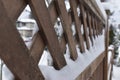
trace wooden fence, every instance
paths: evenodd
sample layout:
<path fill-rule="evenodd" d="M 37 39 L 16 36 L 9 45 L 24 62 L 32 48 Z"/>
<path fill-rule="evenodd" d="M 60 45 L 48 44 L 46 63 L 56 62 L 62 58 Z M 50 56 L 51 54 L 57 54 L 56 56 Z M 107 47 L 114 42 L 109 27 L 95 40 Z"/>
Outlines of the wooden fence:
<path fill-rule="evenodd" d="M 0 0 L 0 52 L 0 56 L 2 60 L 4 60 L 5 63 L 14 75 L 16 78 L 16 80 L 44 80 L 43 74 L 42 74 L 37 65 L 46 46 L 50 52 L 51 55 L 53 59 L 55 69 L 59 70 L 65 66 L 66 62 L 64 57 L 64 53 L 66 49 L 66 44 L 68 44 L 70 52 L 70 57 L 72 60 L 76 60 L 78 56 L 77 54 L 76 47 L 77 43 L 79 45 L 80 51 L 81 53 L 85 52 L 85 45 L 89 51 L 90 47 L 90 40 L 93 46 L 94 45 L 93 38 L 94 37 L 95 38 L 102 34 L 103 29 L 104 29 L 103 25 L 107 24 L 100 10 L 94 0 L 69 0 L 70 6 L 70 8 L 67 12 L 64 0 L 53 0 L 47 8 L 46 4 L 44 0 Z M 15 24 L 17 19 L 28 3 L 31 9 L 35 19 L 36 19 L 39 29 L 38 33 L 34 36 L 34 37 L 33 43 L 29 51 L 16 28 Z M 104 61 L 106 60 L 106 56 L 104 51 L 81 75 L 76 79 L 78 80 L 107 80 L 104 71 L 106 71 L 106 67 Z M 63 27 L 64 32 L 60 39 L 59 41 L 54 28 L 55 21 L 56 22 L 58 17 L 59 17 Z M 76 34 L 73 36 L 71 28 L 72 23 L 74 23 L 75 24 Z M 83 32 L 81 32 L 81 25 L 83 25 Z M 77 9 L 81 10 L 79 15 Z M 91 72 L 87 72 L 92 67 Z M 91 79 L 91 74 L 93 78 Z M 85 42 L 86 44 L 83 43 Z M 102 78 L 97 78 L 100 77 Z"/>

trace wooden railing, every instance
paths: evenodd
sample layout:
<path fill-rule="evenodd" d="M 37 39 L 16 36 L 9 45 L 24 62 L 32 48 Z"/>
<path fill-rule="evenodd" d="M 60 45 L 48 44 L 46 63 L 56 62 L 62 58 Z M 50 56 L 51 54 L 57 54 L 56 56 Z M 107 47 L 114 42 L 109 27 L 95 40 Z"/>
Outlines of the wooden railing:
<path fill-rule="evenodd" d="M 47 7 L 44 0 L 0 0 L 0 29 L 0 56 L 1 58 L 5 63 L 14 75 L 15 75 L 16 79 L 25 80 L 44 80 L 43 74 L 42 74 L 37 65 L 39 61 L 46 46 L 50 52 L 51 56 L 52 56 L 55 69 L 59 70 L 65 66 L 66 66 L 66 62 L 64 57 L 64 53 L 66 49 L 66 44 L 68 44 L 70 52 L 70 58 L 75 61 L 77 59 L 78 55 L 76 50 L 76 46 L 78 43 L 80 50 L 80 52 L 83 53 L 85 52 L 85 45 L 88 50 L 90 49 L 90 40 L 93 46 L 94 44 L 93 37 L 96 38 L 100 35 L 102 35 L 102 32 L 104 28 L 103 25 L 107 24 L 106 23 L 102 14 L 98 6 L 96 8 L 96 3 L 94 3 L 94 0 L 69 0 L 70 6 L 70 8 L 67 12 L 66 7 L 64 0 L 53 0 L 49 5 L 47 9 Z M 35 18 L 38 25 L 39 29 L 38 33 L 34 36 L 32 45 L 30 49 L 31 50 L 28 50 L 16 28 L 15 23 L 17 19 L 23 10 L 26 6 L 27 5 L 29 5 Z M 62 27 L 64 31 L 59 41 L 54 28 L 55 21 L 56 22 L 58 17 L 59 17 L 62 24 Z M 76 34 L 74 36 L 72 33 L 71 26 L 73 22 L 75 25 Z M 83 31 L 82 33 L 81 28 L 83 24 Z M 80 14 L 78 14 L 77 8 L 80 12 Z M 106 55 L 101 55 L 103 60 L 104 56 Z M 85 42 L 86 44 L 83 43 Z"/>
<path fill-rule="evenodd" d="M 107 80 L 112 80 L 112 75 L 113 67 L 113 63 L 114 59 L 113 61 L 114 57 L 114 49 L 108 49 L 108 57 L 109 55 L 108 60 L 108 73 L 109 79 Z"/>

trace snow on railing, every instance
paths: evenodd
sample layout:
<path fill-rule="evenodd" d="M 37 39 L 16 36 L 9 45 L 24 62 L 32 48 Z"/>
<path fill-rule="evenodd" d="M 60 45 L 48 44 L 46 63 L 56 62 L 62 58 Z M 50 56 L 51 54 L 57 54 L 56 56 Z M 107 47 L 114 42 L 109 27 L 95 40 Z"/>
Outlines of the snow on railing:
<path fill-rule="evenodd" d="M 0 41 L 0 49 L 4 49 L 0 51 L 0 56 L 5 63 L 9 68 L 15 77 L 15 78 L 18 77 L 22 80 L 44 80 L 44 78 L 47 80 L 75 80 L 79 75 L 81 73 L 99 56 L 104 52 L 105 48 L 104 42 L 105 42 L 104 34 L 105 32 L 104 28 L 105 22 L 104 18 L 101 14 L 100 16 L 100 11 L 92 6 L 90 5 L 95 4 L 88 0 L 49 0 L 44 0 L 48 2 L 44 2 L 43 0 L 26 0 L 29 2 L 25 2 L 22 0 L 17 2 L 13 0 L 14 1 L 4 1 L 6 0 L 0 1 L 0 3 L 0 10 L 4 10 L 0 12 L 3 16 L 0 16 L 0 17 L 4 19 L 5 20 L 1 20 L 0 25 L 1 26 L 3 30 L 9 30 L 7 31 L 0 31 L 1 43 Z M 20 36 L 18 32 L 13 24 L 16 20 L 21 12 L 25 7 L 27 5 L 26 3 L 30 6 L 32 12 L 38 25 L 39 30 L 33 37 L 32 45 L 31 45 L 30 49 L 27 48 Z M 16 8 L 15 9 L 13 4 L 17 4 Z M 13 7 L 10 12 L 10 8 L 9 6 Z M 15 13 L 11 13 L 11 11 L 17 12 Z M 1 6 L 2 3 L 3 4 L 4 2 L 4 6 Z M 39 65 L 40 69 L 39 71 L 39 69 L 37 65 Z M 2 34 L 8 34 L 3 36 Z M 4 50 L 8 50 L 9 51 L 4 51 Z M 4 45 L 7 44 L 6 46 Z"/>

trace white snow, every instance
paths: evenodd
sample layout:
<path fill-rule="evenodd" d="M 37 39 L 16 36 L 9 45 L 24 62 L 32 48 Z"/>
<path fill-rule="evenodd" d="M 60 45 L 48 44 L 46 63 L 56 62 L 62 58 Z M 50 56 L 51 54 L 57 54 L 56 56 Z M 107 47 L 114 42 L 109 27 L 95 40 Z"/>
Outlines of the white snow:
<path fill-rule="evenodd" d="M 33 23 L 37 22 L 33 19 L 25 18 L 21 18 L 23 19 L 19 19 L 18 21 L 28 23 Z"/>
<path fill-rule="evenodd" d="M 118 67 L 114 65 L 113 66 L 113 71 L 112 76 L 112 80 L 120 80 L 120 67 Z"/>
<path fill-rule="evenodd" d="M 67 65 L 60 70 L 56 70 L 52 67 L 51 66 L 47 66 L 39 65 L 40 69 L 42 72 L 45 78 L 45 80 L 75 80 L 80 73 L 84 71 L 84 70 L 90 63 L 96 59 L 96 56 L 97 58 L 100 54 L 101 53 L 104 51 L 104 35 L 100 36 L 96 39 L 94 41 L 94 46 L 91 46 L 90 50 L 88 51 L 87 49 L 85 53 L 80 53 L 80 51 L 78 47 L 76 46 L 78 54 L 78 57 L 76 61 L 74 61 L 70 59 L 69 50 L 67 50 L 67 54 L 65 56 L 65 60 L 66 58 Z"/>
<path fill-rule="evenodd" d="M 2 70 L 2 80 L 14 80 L 14 76 L 11 72 L 4 63 Z"/>

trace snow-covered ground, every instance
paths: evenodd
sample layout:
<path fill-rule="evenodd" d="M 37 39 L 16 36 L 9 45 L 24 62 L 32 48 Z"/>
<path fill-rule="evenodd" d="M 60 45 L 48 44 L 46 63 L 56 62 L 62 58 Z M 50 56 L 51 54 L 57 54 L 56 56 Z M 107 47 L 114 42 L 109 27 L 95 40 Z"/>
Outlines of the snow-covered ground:
<path fill-rule="evenodd" d="M 120 67 L 118 67 L 114 65 L 113 66 L 113 71 L 112 76 L 112 80 L 120 80 Z"/>
<path fill-rule="evenodd" d="M 101 53 L 105 50 L 104 45 L 104 35 L 100 36 L 94 40 L 94 46 L 91 46 L 90 50 L 86 50 L 86 52 L 82 54 L 83 53 L 80 53 L 79 49 L 77 46 L 78 57 L 76 61 L 74 61 L 70 59 L 69 51 L 68 49 L 65 55 L 64 54 L 67 64 L 65 67 L 60 70 L 56 70 L 51 66 L 47 66 L 39 64 L 39 66 L 46 80 L 75 80 L 75 79 L 80 73 L 84 71 L 84 70 L 90 63 L 96 59 L 96 56 L 97 58 L 100 54 Z"/>

